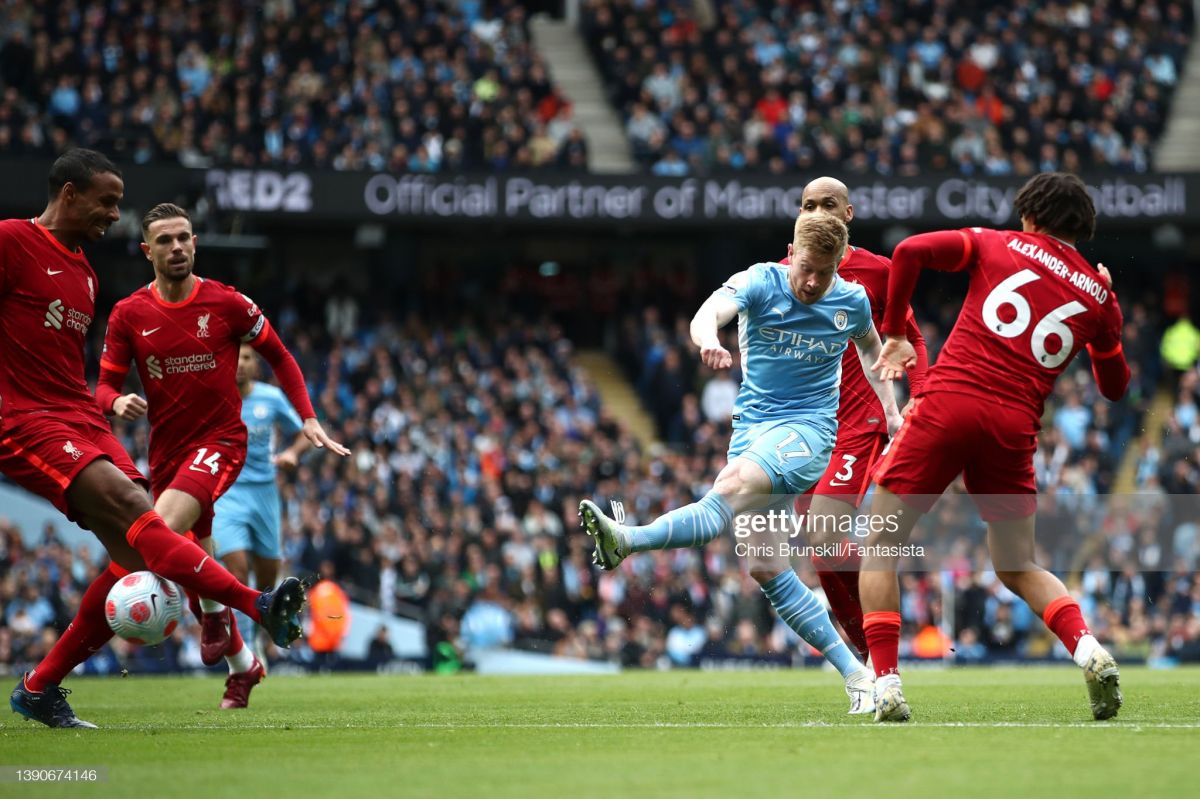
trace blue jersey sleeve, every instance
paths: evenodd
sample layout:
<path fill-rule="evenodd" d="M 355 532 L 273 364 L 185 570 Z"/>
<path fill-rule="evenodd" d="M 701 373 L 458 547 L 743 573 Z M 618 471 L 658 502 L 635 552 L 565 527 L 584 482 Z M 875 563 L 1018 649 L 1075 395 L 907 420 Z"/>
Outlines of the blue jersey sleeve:
<path fill-rule="evenodd" d="M 767 274 L 763 264 L 757 264 L 744 271 L 733 276 L 727 280 L 717 292 L 732 299 L 740 311 L 753 314 L 761 309 L 763 298 L 768 294 Z"/>
<path fill-rule="evenodd" d="M 851 338 L 857 339 L 868 335 L 873 326 L 872 310 L 865 289 L 856 292 L 856 298 L 853 304 L 850 322 Z"/>

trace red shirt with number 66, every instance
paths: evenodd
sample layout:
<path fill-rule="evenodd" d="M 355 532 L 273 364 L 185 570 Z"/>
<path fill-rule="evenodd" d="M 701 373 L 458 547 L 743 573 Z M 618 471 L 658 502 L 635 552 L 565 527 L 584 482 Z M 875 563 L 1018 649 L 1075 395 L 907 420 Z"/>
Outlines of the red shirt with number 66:
<path fill-rule="evenodd" d="M 894 254 L 883 331 L 888 335 L 903 334 L 907 306 L 921 268 L 970 273 L 968 292 L 957 321 L 934 366 L 930 368 L 922 393 L 949 392 L 1025 408 L 1038 420 L 1056 380 L 1079 351 L 1088 347 L 1101 394 L 1110 399 L 1120 399 L 1129 381 L 1129 371 L 1121 349 L 1122 314 L 1116 296 L 1103 277 L 1073 246 L 1046 234 L 971 228 L 916 235 L 899 244 Z"/>

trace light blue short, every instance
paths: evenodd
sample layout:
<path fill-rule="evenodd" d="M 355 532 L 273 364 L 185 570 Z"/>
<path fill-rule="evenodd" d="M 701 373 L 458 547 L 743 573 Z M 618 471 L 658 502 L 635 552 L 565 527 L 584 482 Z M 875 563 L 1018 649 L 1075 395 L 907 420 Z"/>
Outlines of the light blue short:
<path fill-rule="evenodd" d="M 212 536 L 216 544 L 216 555 L 221 558 L 234 551 L 248 551 L 263 558 L 280 559 L 282 554 L 281 543 L 281 511 L 278 490 L 274 482 L 268 483 L 235 484 L 215 503 Z"/>
<path fill-rule="evenodd" d="M 762 467 L 772 481 L 772 494 L 804 493 L 820 479 L 828 466 L 837 434 L 806 421 L 767 421 L 733 430 L 728 453 L 729 462 L 736 457 L 748 458 Z"/>

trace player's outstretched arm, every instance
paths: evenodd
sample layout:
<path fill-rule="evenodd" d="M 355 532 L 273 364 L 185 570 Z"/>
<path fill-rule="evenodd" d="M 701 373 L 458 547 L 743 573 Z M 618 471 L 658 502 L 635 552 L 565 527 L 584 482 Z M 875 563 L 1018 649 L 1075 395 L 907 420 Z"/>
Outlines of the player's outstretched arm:
<path fill-rule="evenodd" d="M 894 435 L 903 421 L 896 402 L 892 381 L 894 377 L 884 376 L 892 373 L 885 370 L 878 377 L 874 370 L 878 360 L 882 358 L 883 345 L 873 324 L 864 336 L 851 339 L 857 348 L 860 364 L 862 369 L 883 407 L 889 435 Z"/>
<path fill-rule="evenodd" d="M 292 444 L 288 447 L 274 456 L 273 462 L 278 467 L 288 471 L 295 469 L 298 465 L 300 457 L 313 445 L 304 432 L 297 434 Z"/>
<path fill-rule="evenodd" d="M 694 316 L 690 325 L 690 333 L 692 341 L 700 350 L 702 364 L 713 369 L 724 369 L 732 366 L 732 354 L 721 346 L 717 332 L 736 317 L 739 311 L 738 304 L 726 293 L 744 286 L 748 279 L 746 272 L 740 272 L 731 277 L 722 289 L 715 292 L 703 303 Z"/>
<path fill-rule="evenodd" d="M 1124 396 L 1131 378 L 1131 371 L 1124 356 L 1121 338 L 1123 327 L 1123 317 L 1115 293 L 1110 298 L 1112 303 L 1110 320 L 1106 331 L 1101 337 L 1086 346 L 1092 362 L 1092 371 L 1102 396 L 1111 401 L 1118 401 Z M 1106 285 L 1111 288 L 1112 278 L 1107 268 L 1102 264 L 1098 264 L 1097 271 Z"/>
<path fill-rule="evenodd" d="M 301 370 L 293 357 L 283 344 L 271 325 L 264 320 L 263 328 L 250 345 L 268 361 L 279 380 L 283 390 L 297 412 L 304 421 L 302 433 L 314 447 L 331 450 L 342 457 L 350 454 L 348 449 L 328 436 L 316 417 Z"/>
<path fill-rule="evenodd" d="M 968 268 L 974 261 L 976 249 L 972 238 L 963 230 L 933 232 L 915 235 L 902 240 L 894 251 L 889 278 L 884 320 L 881 331 L 888 338 L 904 336 L 911 298 L 921 271 L 928 268 L 944 271 L 961 271 Z"/>
<path fill-rule="evenodd" d="M 924 337 L 910 306 L 906 320 L 906 338 L 913 347 L 915 352 L 916 362 L 909 370 L 908 374 L 910 393 L 915 396 L 923 386 L 928 366 L 928 351 Z"/>

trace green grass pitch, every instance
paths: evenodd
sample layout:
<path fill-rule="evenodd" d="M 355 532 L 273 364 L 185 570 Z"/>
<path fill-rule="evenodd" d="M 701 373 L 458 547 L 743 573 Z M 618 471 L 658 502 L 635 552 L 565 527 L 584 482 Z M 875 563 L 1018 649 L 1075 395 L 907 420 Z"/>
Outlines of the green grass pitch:
<path fill-rule="evenodd" d="M 92 731 L 52 730 L 5 713 L 0 721 L 0 765 L 106 766 L 109 778 L 103 784 L 0 785 L 0 796 L 43 796 L 348 797 L 663 797 L 961 797 L 1167 796 L 1196 795 L 1194 759 L 1200 750 L 1200 670 L 1122 670 L 1125 707 L 1115 722 L 1091 722 L 1082 677 L 1073 667 L 1051 668 L 909 670 L 904 679 L 915 721 L 907 725 L 875 725 L 866 718 L 844 716 L 847 704 L 836 674 L 819 671 L 630 673 L 606 677 L 360 676 L 270 678 L 255 690 L 251 710 L 230 712 L 214 709 L 223 687 L 219 680 L 186 678 L 68 679 L 75 711 L 104 728 Z"/>

